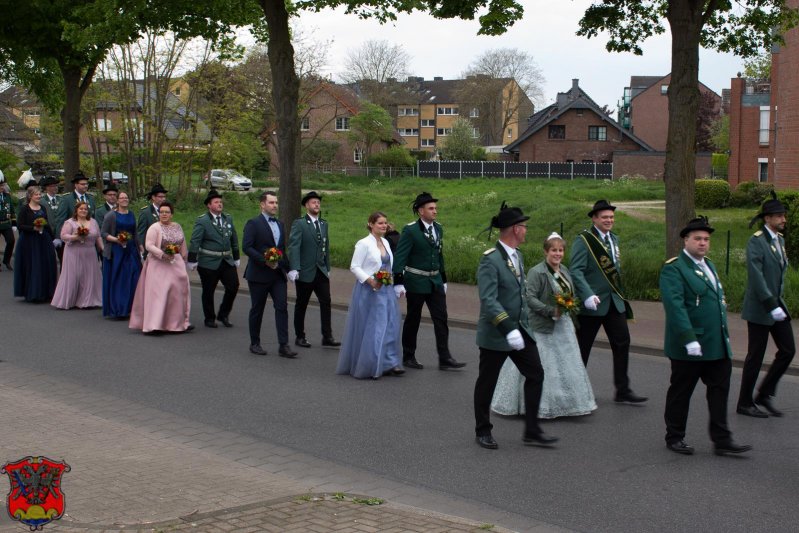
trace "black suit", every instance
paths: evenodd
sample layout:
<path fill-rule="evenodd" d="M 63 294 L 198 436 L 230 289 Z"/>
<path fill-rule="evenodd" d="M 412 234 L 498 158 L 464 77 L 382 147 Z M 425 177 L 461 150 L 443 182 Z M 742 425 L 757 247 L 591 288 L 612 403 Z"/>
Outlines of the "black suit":
<path fill-rule="evenodd" d="M 249 328 L 251 345 L 259 345 L 262 320 L 265 306 L 268 296 L 272 295 L 278 340 L 280 345 L 288 344 L 287 280 L 288 262 L 285 255 L 285 239 L 287 235 L 284 225 L 279 221 L 276 221 L 280 229 L 280 236 L 277 243 L 270 227 L 265 217 L 261 214 L 248 221 L 244 227 L 242 247 L 249 260 L 244 275 L 248 283 L 251 300 L 251 307 L 249 315 Z M 263 252 L 273 247 L 280 249 L 284 254 L 276 269 L 267 267 Z"/>

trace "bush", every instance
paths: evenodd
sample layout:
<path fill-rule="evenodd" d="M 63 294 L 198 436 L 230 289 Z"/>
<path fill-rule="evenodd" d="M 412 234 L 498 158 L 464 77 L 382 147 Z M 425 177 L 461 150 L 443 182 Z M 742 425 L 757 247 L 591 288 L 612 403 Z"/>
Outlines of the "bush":
<path fill-rule="evenodd" d="M 779 195 L 779 199 L 785 204 L 787 211 L 785 234 L 785 243 L 789 262 L 794 266 L 799 265 L 799 192 L 792 192 L 783 193 Z"/>
<path fill-rule="evenodd" d="M 401 168 L 404 167 L 415 167 L 416 161 L 406 149 L 399 146 L 394 146 L 384 151 L 371 155 L 368 160 L 368 166 Z"/>
<path fill-rule="evenodd" d="M 754 182 L 744 182 L 739 184 L 736 190 L 745 193 L 749 198 L 751 205 L 760 206 L 766 199 L 770 197 L 771 193 L 774 189 L 774 184 Z"/>
<path fill-rule="evenodd" d="M 748 208 L 753 206 L 750 196 L 745 192 L 738 190 L 734 190 L 730 195 L 727 205 L 727 207 L 736 208 Z"/>
<path fill-rule="evenodd" d="M 428 151 L 415 149 L 409 152 L 412 157 L 418 161 L 424 161 L 429 160 L 433 153 Z"/>
<path fill-rule="evenodd" d="M 706 209 L 715 209 L 725 207 L 730 197 L 730 188 L 728 183 L 722 180 L 702 179 L 698 179 L 695 183 L 695 203 L 697 208 Z"/>

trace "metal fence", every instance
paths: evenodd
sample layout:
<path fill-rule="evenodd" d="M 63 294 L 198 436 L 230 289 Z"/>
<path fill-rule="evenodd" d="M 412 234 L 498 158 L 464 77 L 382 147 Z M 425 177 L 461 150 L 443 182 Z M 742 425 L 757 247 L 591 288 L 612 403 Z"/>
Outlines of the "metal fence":
<path fill-rule="evenodd" d="M 419 161 L 417 165 L 417 175 L 421 177 L 431 177 L 455 179 L 460 179 L 464 177 L 483 177 L 529 179 L 533 178 L 562 179 L 568 180 L 578 178 L 601 179 L 612 179 L 613 173 L 613 163 L 544 162 L 477 161 Z"/>
<path fill-rule="evenodd" d="M 360 167 L 316 166 L 305 166 L 302 170 L 303 174 L 342 174 L 352 176 L 379 177 L 386 177 L 415 176 L 416 167 L 370 167 L 366 166 Z"/>

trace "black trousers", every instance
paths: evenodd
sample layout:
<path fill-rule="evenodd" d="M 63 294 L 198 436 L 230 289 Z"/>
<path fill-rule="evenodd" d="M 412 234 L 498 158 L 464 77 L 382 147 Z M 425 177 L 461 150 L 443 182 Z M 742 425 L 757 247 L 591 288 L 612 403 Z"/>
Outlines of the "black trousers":
<path fill-rule="evenodd" d="M 3 264 L 7 266 L 11 266 L 12 255 L 15 245 L 15 237 L 12 228 L 7 228 L 0 231 L 6 242 L 5 249 L 3 256 Z"/>
<path fill-rule="evenodd" d="M 630 336 L 625 313 L 619 312 L 612 303 L 608 312 L 605 316 L 592 316 L 578 315 L 579 327 L 577 334 L 578 342 L 583 362 L 587 366 L 590 352 L 600 327 L 603 327 L 609 341 L 613 357 L 614 384 L 617 391 L 622 394 L 630 392 L 628 373 L 630 340 Z"/>
<path fill-rule="evenodd" d="M 767 397 L 775 395 L 778 382 L 789 366 L 795 355 L 795 342 L 790 320 L 785 319 L 769 326 L 747 322 L 748 330 L 748 349 L 742 372 L 741 387 L 738 400 L 738 406 L 744 407 L 753 405 L 753 393 L 762 364 L 767 347 L 770 334 L 774 340 L 777 350 L 774 360 L 766 375 L 760 383 L 759 394 Z"/>
<path fill-rule="evenodd" d="M 447 322 L 448 318 L 446 296 L 443 287 L 438 287 L 428 294 L 406 292 L 407 304 L 406 317 L 404 321 L 402 333 L 403 361 L 415 358 L 418 331 L 421 319 L 422 308 L 426 304 L 433 323 L 439 362 L 451 357 L 448 345 L 449 332 Z"/>
<path fill-rule="evenodd" d="M 474 395 L 474 405 L 476 424 L 476 435 L 481 436 L 490 434 L 493 427 L 490 421 L 490 406 L 501 369 L 506 359 L 510 357 L 513 362 L 525 378 L 524 388 L 525 408 L 525 435 L 536 435 L 542 432 L 538 424 L 538 411 L 541 398 L 544 374 L 536 344 L 526 333 L 522 331 L 525 346 L 524 350 L 503 352 L 480 348 L 479 373 L 475 386 Z"/>
<path fill-rule="evenodd" d="M 306 335 L 304 325 L 307 307 L 312 293 L 315 294 L 319 303 L 321 320 L 321 332 L 324 339 L 332 338 L 330 282 L 328 277 L 317 267 L 315 279 L 311 283 L 298 281 L 295 282 L 296 288 L 296 301 L 294 311 L 294 323 L 295 337 L 304 339 Z"/>
<path fill-rule="evenodd" d="M 251 308 L 249 314 L 249 330 L 251 345 L 260 344 L 261 340 L 260 334 L 263 316 L 267 298 L 271 295 L 275 312 L 275 318 L 278 341 L 280 345 L 288 344 L 287 284 L 285 280 L 277 280 L 270 283 L 261 283 L 248 281 L 251 303 Z"/>
<path fill-rule="evenodd" d="M 202 286 L 202 295 L 201 297 L 205 321 L 214 320 L 218 317 L 223 318 L 228 317 L 232 308 L 239 286 L 239 278 L 237 270 L 235 266 L 222 261 L 218 269 L 209 269 L 198 266 L 198 272 Z M 218 313 L 215 313 L 214 294 L 220 280 L 225 290 Z"/>
<path fill-rule="evenodd" d="M 667 443 L 673 443 L 684 439 L 691 397 L 697 383 L 700 378 L 707 388 L 706 396 L 710 415 L 709 431 L 711 439 L 714 443 L 725 443 L 731 440 L 731 434 L 727 424 L 727 405 L 732 365 L 730 358 L 718 359 L 720 360 L 703 361 L 671 360 L 671 380 L 667 394 L 665 411 L 666 435 L 665 439 Z"/>

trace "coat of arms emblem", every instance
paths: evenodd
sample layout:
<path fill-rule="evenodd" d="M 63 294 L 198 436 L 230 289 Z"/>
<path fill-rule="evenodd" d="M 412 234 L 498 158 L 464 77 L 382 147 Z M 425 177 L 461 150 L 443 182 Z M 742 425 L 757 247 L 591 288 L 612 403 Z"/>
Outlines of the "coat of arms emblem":
<path fill-rule="evenodd" d="M 45 457 L 35 457 L 29 456 L 15 462 L 8 462 L 0 469 L 0 473 L 5 473 L 9 476 L 10 484 L 10 490 L 7 497 L 7 510 L 12 519 L 19 521 L 28 526 L 31 531 L 41 530 L 43 526 L 62 517 L 65 509 L 64 495 L 61 491 L 61 482 L 63 474 L 70 471 L 70 466 L 64 462 L 57 462 Z"/>

